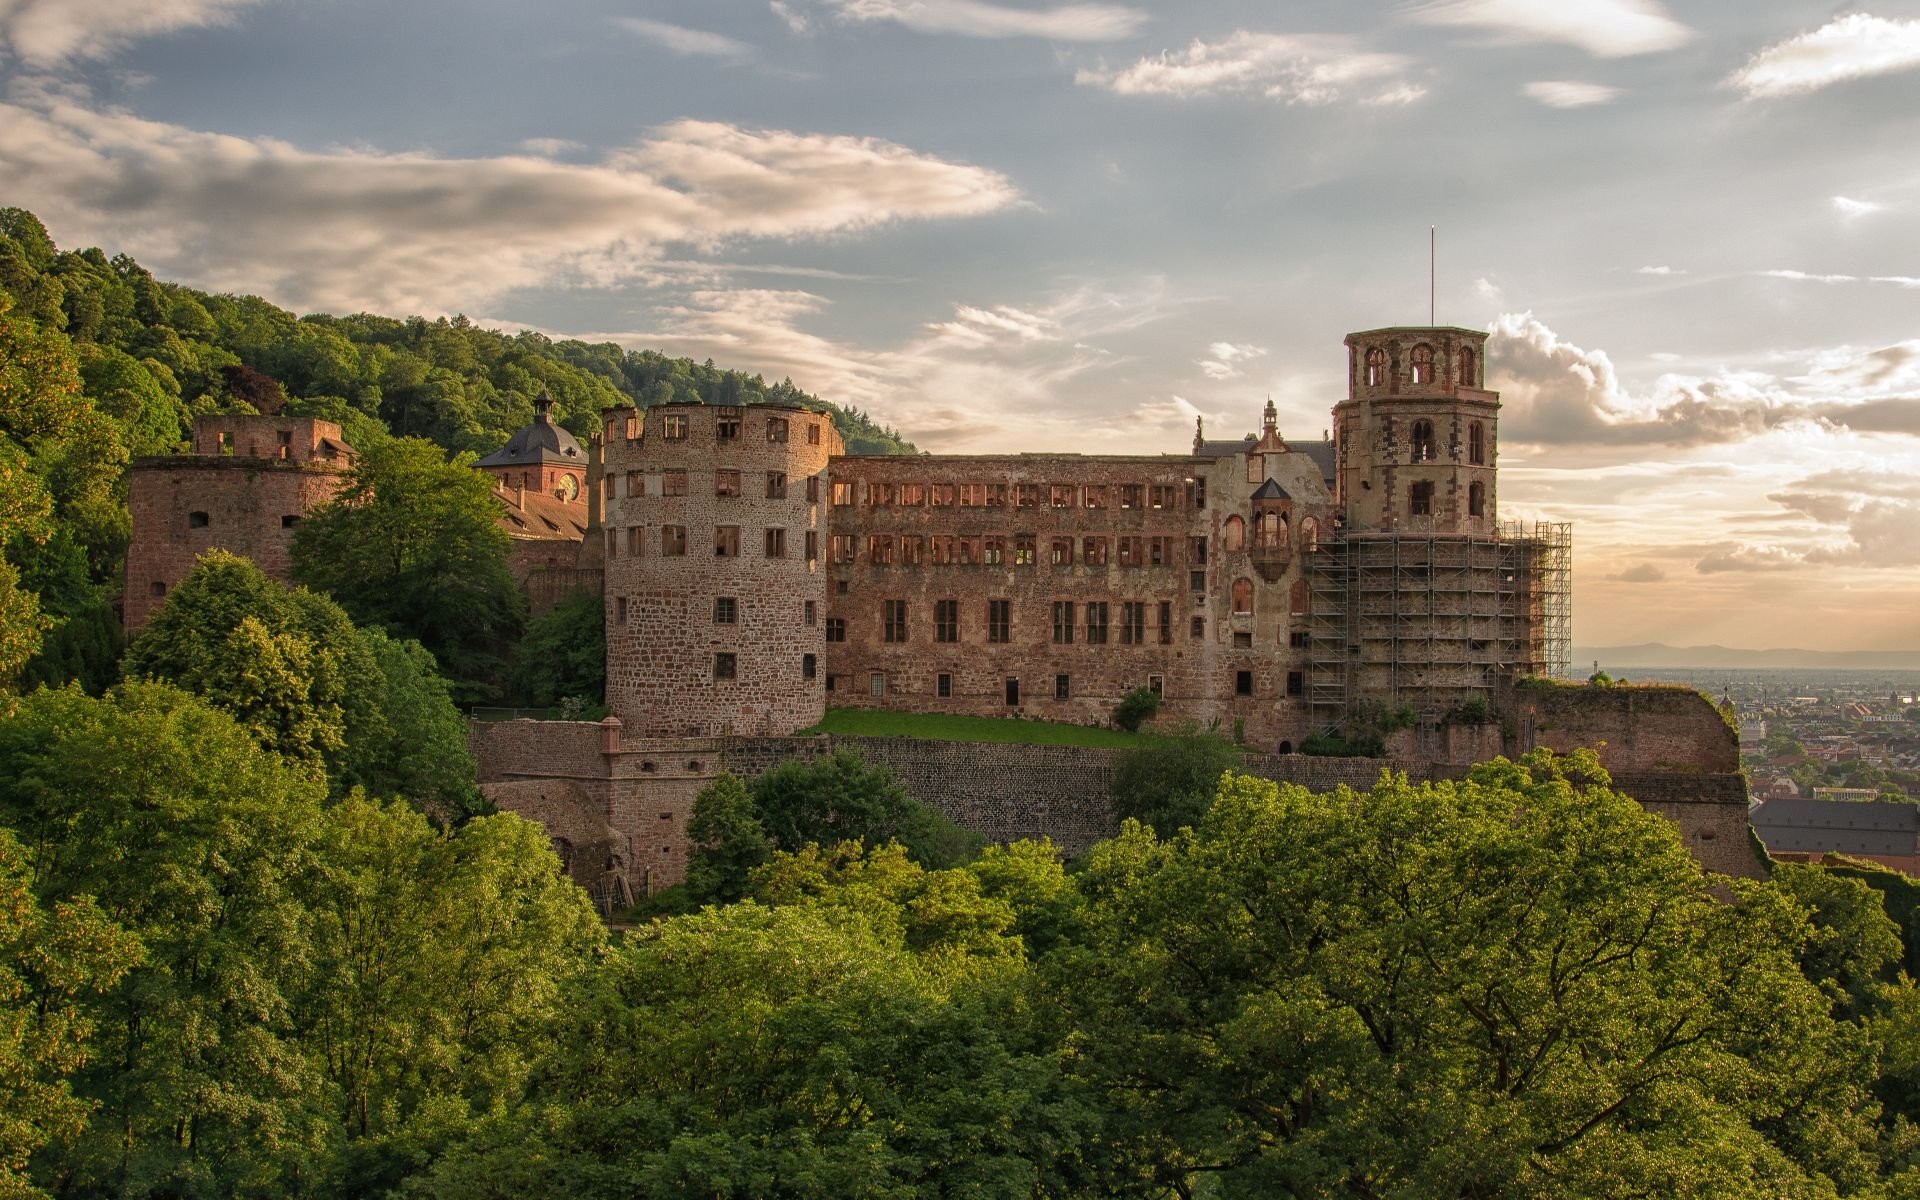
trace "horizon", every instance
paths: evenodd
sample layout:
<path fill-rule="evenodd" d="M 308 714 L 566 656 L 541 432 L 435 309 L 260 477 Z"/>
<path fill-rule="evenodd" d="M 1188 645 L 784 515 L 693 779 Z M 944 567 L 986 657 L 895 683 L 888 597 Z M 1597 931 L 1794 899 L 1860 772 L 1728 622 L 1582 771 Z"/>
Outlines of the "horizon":
<path fill-rule="evenodd" d="M 1901 652 L 1918 645 L 1920 453 L 1920 181 L 1905 161 L 1920 119 L 1910 93 L 1920 61 L 1920 2 L 1887 3 L 1838 19 L 1829 5 L 1779 2 L 1732 11 L 1653 0 L 1578 0 L 1547 12 L 1478 0 L 1358 6 L 806 0 L 730 5 L 582 0 L 467 23 L 449 7 L 184 0 L 161 12 L 28 0 L 0 16 L 0 160 L 14 181 L 3 201 L 35 210 L 62 247 L 97 245 L 192 287 L 256 293 L 297 312 L 466 313 L 477 323 L 710 359 L 862 409 L 933 453 L 1178 453 L 1200 416 L 1219 438 L 1253 429 L 1270 393 L 1287 437 L 1317 440 L 1344 392 L 1345 334 L 1428 317 L 1428 225 L 1438 225 L 1437 322 L 1491 331 L 1488 382 L 1503 398 L 1502 518 L 1574 522 L 1576 643 Z"/>

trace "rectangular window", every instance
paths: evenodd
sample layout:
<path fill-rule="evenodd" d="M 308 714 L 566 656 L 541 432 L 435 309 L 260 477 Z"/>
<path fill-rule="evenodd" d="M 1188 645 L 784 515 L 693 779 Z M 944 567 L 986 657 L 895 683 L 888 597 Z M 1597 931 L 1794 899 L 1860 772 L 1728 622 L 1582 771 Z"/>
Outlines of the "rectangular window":
<path fill-rule="evenodd" d="M 852 534 L 834 534 L 831 539 L 831 560 L 835 563 L 850 563 L 854 561 L 855 555 L 855 540 Z"/>
<path fill-rule="evenodd" d="M 991 536 L 984 539 L 982 555 L 983 564 L 989 566 L 1000 566 L 1004 564 L 1005 558 L 1005 542 L 1003 538 L 995 536 Z"/>
<path fill-rule="evenodd" d="M 632 470 L 625 473 L 625 497 L 630 498 L 642 498 L 645 494 L 645 478 L 643 472 Z"/>
<path fill-rule="evenodd" d="M 1118 507 L 1122 509 L 1138 509 L 1142 507 L 1142 486 L 1135 484 L 1119 485 L 1118 492 Z"/>
<path fill-rule="evenodd" d="M 1236 631 L 1233 635 L 1233 644 L 1235 649 L 1251 649 L 1253 645 L 1253 634 L 1249 631 Z"/>
<path fill-rule="evenodd" d="M 1301 697 L 1304 693 L 1304 674 L 1300 671 L 1290 671 L 1287 675 L 1286 688 L 1288 697 Z"/>
<path fill-rule="evenodd" d="M 835 506 L 850 506 L 853 502 L 853 486 L 851 482 L 836 481 L 831 484 L 831 503 Z"/>
<path fill-rule="evenodd" d="M 807 627 L 814 627 L 817 622 L 817 606 L 815 601 L 809 600 L 803 603 L 803 624 Z"/>
<path fill-rule="evenodd" d="M 1011 602 L 1007 599 L 993 599 L 988 601 L 988 639 L 989 643 L 1004 644 L 1010 642 Z"/>
<path fill-rule="evenodd" d="M 721 407 L 716 424 L 716 440 L 722 442 L 738 440 L 741 432 L 740 408 L 733 406 Z"/>
<path fill-rule="evenodd" d="M 1136 537 L 1121 537 L 1117 539 L 1118 561 L 1121 567 L 1136 567 L 1144 565 L 1144 552 L 1143 539 Z"/>
<path fill-rule="evenodd" d="M 1289 648 L 1300 649 L 1308 648 L 1310 643 L 1310 637 L 1307 630 L 1290 630 L 1289 635 Z"/>
<path fill-rule="evenodd" d="M 954 540 L 954 559 L 957 565 L 973 566 L 981 563 L 983 549 L 981 537 L 959 537 Z"/>
<path fill-rule="evenodd" d="M 738 610 L 736 597 L 717 597 L 714 602 L 714 624 L 736 624 Z"/>
<path fill-rule="evenodd" d="M 1190 628 L 1190 637 L 1194 639 L 1203 639 L 1205 635 L 1205 617 L 1195 616 L 1191 619 Z"/>
<path fill-rule="evenodd" d="M 829 643 L 843 643 L 847 640 L 845 620 L 841 618 L 828 617 L 825 622 L 825 641 Z"/>
<path fill-rule="evenodd" d="M 961 507 L 984 507 L 986 502 L 987 488 L 984 483 L 969 483 L 959 485 L 958 492 L 959 503 Z"/>
<path fill-rule="evenodd" d="M 188 528 L 207 528 L 210 524 L 210 518 L 208 513 L 204 511 L 193 511 L 188 514 Z"/>
<path fill-rule="evenodd" d="M 898 503 L 904 507 L 924 507 L 926 488 L 924 484 L 917 483 L 901 484 L 898 490 Z"/>
<path fill-rule="evenodd" d="M 1198 478 L 1193 481 L 1190 491 L 1192 498 L 1192 505 L 1196 510 L 1205 509 L 1206 505 L 1206 479 Z"/>
<path fill-rule="evenodd" d="M 787 419 L 782 417 L 768 417 L 766 424 L 766 440 L 770 443 L 787 443 L 789 435 L 789 424 Z"/>
<path fill-rule="evenodd" d="M 958 641 L 958 613 L 959 607 L 957 599 L 942 599 L 935 602 L 935 641 L 941 643 L 954 643 Z"/>
<path fill-rule="evenodd" d="M 1108 602 L 1090 602 L 1085 605 L 1086 631 L 1085 643 L 1092 645 L 1106 644 L 1108 639 L 1109 617 Z"/>
<path fill-rule="evenodd" d="M 1122 602 L 1121 640 L 1122 645 L 1144 645 L 1145 613 L 1145 604 L 1141 602 Z"/>
<path fill-rule="evenodd" d="M 1003 508 L 1007 506 L 1007 485 L 1003 483 L 994 483 L 986 485 L 986 507 Z"/>
<path fill-rule="evenodd" d="M 902 565 L 919 566 L 925 562 L 926 554 L 926 538 L 922 535 L 904 535 L 899 539 L 900 561 Z"/>
<path fill-rule="evenodd" d="M 624 433 L 625 440 L 631 441 L 641 439 L 641 426 L 639 416 L 636 414 L 626 417 Z"/>
<path fill-rule="evenodd" d="M 943 699 L 952 698 L 952 675 L 948 673 L 938 673 L 936 681 L 936 687 L 937 697 Z"/>
<path fill-rule="evenodd" d="M 806 530 L 804 536 L 804 556 L 806 561 L 811 562 L 818 560 L 818 535 L 816 531 Z"/>
<path fill-rule="evenodd" d="M 1107 489 L 1105 485 L 1086 485 L 1083 489 L 1083 499 L 1084 507 L 1091 509 L 1103 509 L 1107 507 Z"/>
<path fill-rule="evenodd" d="M 1073 542 L 1071 538 L 1053 538 L 1051 544 L 1051 564 L 1056 567 L 1070 567 L 1073 561 Z"/>
<path fill-rule="evenodd" d="M 1055 601 L 1052 605 L 1052 641 L 1056 644 L 1071 644 L 1074 639 L 1074 631 L 1075 603 L 1071 601 Z"/>
<path fill-rule="evenodd" d="M 1088 537 L 1083 539 L 1082 548 L 1082 562 L 1089 567 L 1106 565 L 1108 544 L 1104 537 Z"/>
<path fill-rule="evenodd" d="M 687 439 L 689 426 L 687 416 L 683 414 L 668 414 L 663 416 L 662 434 L 664 439 L 675 441 Z"/>
<path fill-rule="evenodd" d="M 895 491 L 893 483 L 888 482 L 870 482 L 867 487 L 867 499 L 869 507 L 889 507 L 893 504 Z"/>
<path fill-rule="evenodd" d="M 805 500 L 810 503 L 817 503 L 819 496 L 819 476 L 808 476 L 806 481 Z"/>
<path fill-rule="evenodd" d="M 1204 571 L 1196 570 L 1190 572 L 1190 590 L 1197 593 L 1203 593 L 1206 589 L 1206 575 Z"/>
<path fill-rule="evenodd" d="M 874 672 L 869 675 L 869 696 L 875 698 L 880 698 L 884 697 L 886 689 L 884 673 Z"/>
<path fill-rule="evenodd" d="M 625 625 L 627 621 L 628 603 L 626 597 L 617 597 L 615 605 L 616 614 L 615 619 L 617 624 Z"/>
<path fill-rule="evenodd" d="M 741 495 L 741 471 L 732 469 L 723 469 L 715 471 L 715 496 L 736 498 Z"/>
<path fill-rule="evenodd" d="M 662 472 L 662 495 L 667 497 L 682 496 L 687 495 L 687 472 L 683 469 L 669 469 Z"/>
<path fill-rule="evenodd" d="M 949 483 L 932 484 L 928 490 L 928 503 L 930 507 L 954 507 L 956 490 L 955 485 Z"/>
<path fill-rule="evenodd" d="M 1055 678 L 1055 686 L 1054 691 L 1055 699 L 1063 701 L 1070 699 L 1070 676 L 1066 674 L 1057 674 Z"/>
<path fill-rule="evenodd" d="M 1175 507 L 1177 500 L 1177 492 L 1173 486 L 1156 484 L 1150 487 L 1149 496 L 1150 506 L 1155 509 L 1169 509 Z"/>
<path fill-rule="evenodd" d="M 1263 456 L 1250 454 L 1246 458 L 1247 468 L 1247 483 L 1260 483 L 1263 478 Z"/>
<path fill-rule="evenodd" d="M 785 528 L 770 528 L 765 531 L 765 557 L 770 558 L 782 558 L 786 557 Z"/>
<path fill-rule="evenodd" d="M 907 602 L 903 599 L 890 599 L 883 601 L 883 641 L 887 643 L 904 643 L 908 638 L 907 622 Z"/>
<path fill-rule="evenodd" d="M 1248 697 L 1254 695 L 1253 672 L 1246 670 L 1236 671 L 1235 682 L 1235 696 Z"/>
<path fill-rule="evenodd" d="M 1054 509 L 1066 509 L 1074 507 L 1074 497 L 1075 489 L 1073 485 L 1054 484 L 1049 487 L 1049 506 Z"/>
<path fill-rule="evenodd" d="M 1164 698 L 1164 676 L 1156 674 L 1148 675 L 1147 688 L 1156 696 Z"/>
<path fill-rule="evenodd" d="M 868 537 L 868 558 L 871 563 L 878 565 L 890 565 L 894 560 L 894 539 L 892 535 L 876 534 Z"/>
<path fill-rule="evenodd" d="M 821 441 L 821 425 L 817 422 L 809 422 L 807 426 L 807 443 L 810 445 L 819 445 Z"/>
<path fill-rule="evenodd" d="M 1175 539 L 1164 537 L 1155 537 L 1148 540 L 1148 564 L 1153 567 L 1172 566 L 1175 550 Z"/>
<path fill-rule="evenodd" d="M 662 554 L 666 556 L 685 556 L 687 552 L 687 539 L 685 526 L 675 525 L 662 526 Z"/>
<path fill-rule="evenodd" d="M 729 652 L 718 652 L 714 655 L 713 670 L 713 678 L 717 681 L 730 681 L 736 679 L 736 654 Z"/>
<path fill-rule="evenodd" d="M 644 541 L 644 528 L 640 526 L 630 526 L 627 531 L 627 553 L 631 556 L 638 556 L 642 554 Z"/>
<path fill-rule="evenodd" d="M 1172 608 L 1172 603 L 1168 601 L 1160 601 L 1158 607 L 1158 639 L 1160 644 L 1164 645 L 1171 644 L 1173 623 Z"/>
<path fill-rule="evenodd" d="M 714 553 L 716 557 L 738 557 L 740 541 L 740 526 L 717 526 L 714 532 Z"/>
<path fill-rule="evenodd" d="M 1039 484 L 1017 484 L 1015 493 L 1017 508 L 1038 508 L 1039 496 Z"/>
<path fill-rule="evenodd" d="M 1189 562 L 1195 565 L 1204 565 L 1207 560 L 1208 540 L 1204 537 L 1192 537 L 1190 541 Z"/>
<path fill-rule="evenodd" d="M 785 499 L 787 495 L 787 477 L 785 472 L 770 471 L 766 473 L 766 497 L 770 499 Z"/>
<path fill-rule="evenodd" d="M 816 656 L 810 652 L 802 655 L 802 680 L 812 680 L 816 677 L 817 669 L 817 663 Z"/>
<path fill-rule="evenodd" d="M 946 565 L 952 563 L 954 559 L 954 538 L 942 536 L 933 536 L 929 538 L 930 560 L 934 565 Z"/>
<path fill-rule="evenodd" d="M 1029 535 L 1020 535 L 1015 538 L 1014 565 L 1019 566 L 1033 566 L 1036 559 L 1036 546 L 1035 539 Z"/>

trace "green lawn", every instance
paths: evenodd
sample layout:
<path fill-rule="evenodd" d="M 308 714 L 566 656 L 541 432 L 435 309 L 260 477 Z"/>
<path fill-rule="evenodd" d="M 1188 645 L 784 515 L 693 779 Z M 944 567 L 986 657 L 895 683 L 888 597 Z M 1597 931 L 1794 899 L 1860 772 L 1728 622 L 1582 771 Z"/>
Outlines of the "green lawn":
<path fill-rule="evenodd" d="M 901 737 L 972 742 L 1122 748 L 1140 745 L 1145 737 L 1113 729 L 1028 720 L 898 712 L 866 709 L 840 708 L 828 710 L 823 721 L 802 733 L 826 733 L 852 736 Z"/>

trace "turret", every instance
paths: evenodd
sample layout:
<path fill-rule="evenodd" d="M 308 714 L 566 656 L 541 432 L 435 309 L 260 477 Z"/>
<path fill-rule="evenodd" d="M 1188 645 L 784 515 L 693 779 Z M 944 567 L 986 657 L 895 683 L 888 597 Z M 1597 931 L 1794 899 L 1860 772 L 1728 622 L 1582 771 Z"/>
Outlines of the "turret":
<path fill-rule="evenodd" d="M 1345 339 L 1350 355 L 1348 397 L 1335 408 L 1339 502 L 1348 528 L 1357 531 L 1391 530 L 1485 536 L 1496 529 L 1495 463 L 1499 395 L 1483 388 L 1485 332 L 1453 327 L 1398 327 L 1355 333 Z"/>

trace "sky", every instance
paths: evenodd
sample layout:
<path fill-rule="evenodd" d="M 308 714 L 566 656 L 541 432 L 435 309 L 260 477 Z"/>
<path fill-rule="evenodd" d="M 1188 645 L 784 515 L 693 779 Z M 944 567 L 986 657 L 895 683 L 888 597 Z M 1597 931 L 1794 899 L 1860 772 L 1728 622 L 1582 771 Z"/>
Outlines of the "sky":
<path fill-rule="evenodd" d="M 716 360 L 867 410 L 929 451 L 1183 452 L 1200 417 L 1213 437 L 1248 432 L 1271 395 L 1285 436 L 1320 438 L 1343 391 L 1347 332 L 1429 319 L 1428 227 L 1437 227 L 1438 321 L 1489 330 L 1488 385 L 1502 391 L 1500 516 L 1575 523 L 1575 642 L 1920 650 L 1920 0 L 1687 2 L 1679 0 L 771 0 L 0 0 L 0 201 L 38 212 L 60 245 L 129 253 L 165 279 L 266 297 L 293 310 L 440 315 Z"/>

